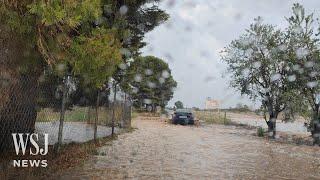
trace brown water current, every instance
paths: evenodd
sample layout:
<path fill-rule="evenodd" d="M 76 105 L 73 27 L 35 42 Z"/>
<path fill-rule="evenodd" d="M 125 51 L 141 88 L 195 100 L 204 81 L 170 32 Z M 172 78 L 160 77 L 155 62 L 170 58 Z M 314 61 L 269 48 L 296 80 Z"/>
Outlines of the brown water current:
<path fill-rule="evenodd" d="M 142 120 L 138 118 L 133 123 L 133 127 L 139 128 L 133 132 L 121 135 L 117 140 L 99 149 L 99 155 L 93 157 L 82 166 L 69 170 L 58 177 L 62 179 L 320 179 L 320 148 L 308 146 L 301 146 L 272 142 L 252 135 L 255 131 L 238 128 L 233 126 L 211 125 L 202 127 L 184 126 L 168 124 L 162 120 L 158 120 L 154 119 L 150 120 L 146 119 Z"/>

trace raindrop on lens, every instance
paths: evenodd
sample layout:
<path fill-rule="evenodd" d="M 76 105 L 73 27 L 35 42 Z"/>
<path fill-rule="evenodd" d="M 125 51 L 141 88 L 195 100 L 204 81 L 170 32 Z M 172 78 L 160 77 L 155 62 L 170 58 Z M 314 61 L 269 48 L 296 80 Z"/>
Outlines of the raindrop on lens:
<path fill-rule="evenodd" d="M 156 84 L 152 82 L 148 81 L 147 84 L 149 88 L 155 88 L 156 86 Z"/>
<path fill-rule="evenodd" d="M 159 78 L 159 83 L 162 84 L 165 82 L 165 79 L 162 77 Z"/>
<path fill-rule="evenodd" d="M 154 72 L 150 69 L 146 69 L 145 72 L 146 75 L 152 75 L 153 73 Z"/>
<path fill-rule="evenodd" d="M 308 61 L 303 65 L 307 68 L 312 68 L 314 66 L 314 62 L 312 61 Z"/>
<path fill-rule="evenodd" d="M 60 93 L 57 89 L 55 92 L 55 97 L 56 99 L 60 99 Z"/>
<path fill-rule="evenodd" d="M 300 6 L 297 6 L 293 8 L 294 15 L 295 14 L 300 14 L 301 10 L 302 10 Z"/>
<path fill-rule="evenodd" d="M 152 100 L 150 99 L 144 99 L 144 103 L 147 104 L 152 104 Z"/>
<path fill-rule="evenodd" d="M 271 76 L 271 80 L 272 82 L 280 80 L 281 76 L 281 74 L 277 73 L 272 75 Z"/>
<path fill-rule="evenodd" d="M 303 67 L 302 69 L 301 67 L 298 71 L 299 74 L 302 74 L 304 71 Z"/>
<path fill-rule="evenodd" d="M 65 65 L 63 64 L 59 64 L 56 66 L 56 70 L 60 73 L 63 73 L 65 70 Z"/>
<path fill-rule="evenodd" d="M 298 25 L 294 27 L 293 30 L 296 34 L 298 34 L 302 32 L 303 31 L 301 26 Z"/>
<path fill-rule="evenodd" d="M 141 31 L 145 31 L 145 25 L 144 24 L 140 24 L 136 27 Z"/>
<path fill-rule="evenodd" d="M 104 5 L 103 10 L 106 14 L 111 14 L 112 12 L 112 10 L 110 6 L 108 5 Z"/>
<path fill-rule="evenodd" d="M 254 51 L 250 48 L 251 49 L 247 49 L 246 52 L 249 56 L 250 55 L 254 53 Z"/>
<path fill-rule="evenodd" d="M 125 63 L 121 63 L 120 65 L 119 63 L 119 68 L 123 70 L 127 69 L 127 65 Z"/>
<path fill-rule="evenodd" d="M 167 4 L 168 8 L 172 8 L 175 4 L 175 0 L 168 0 Z"/>
<path fill-rule="evenodd" d="M 209 82 L 215 80 L 215 77 L 211 76 L 207 76 L 204 80 L 205 82 Z"/>
<path fill-rule="evenodd" d="M 247 68 L 246 68 L 242 70 L 242 75 L 244 76 L 248 76 L 250 72 L 251 71 Z"/>
<path fill-rule="evenodd" d="M 290 75 L 288 78 L 289 81 L 292 82 L 296 80 L 296 76 L 294 75 Z"/>
<path fill-rule="evenodd" d="M 128 11 L 128 7 L 125 5 L 124 5 L 120 7 L 120 13 L 121 15 L 125 15 Z"/>
<path fill-rule="evenodd" d="M 127 57 L 130 57 L 131 55 L 130 49 L 129 51 L 127 48 L 122 48 L 120 51 L 121 54 Z"/>
<path fill-rule="evenodd" d="M 318 82 L 314 81 L 310 82 L 308 82 L 307 85 L 309 88 L 313 88 L 317 86 L 318 84 Z"/>
<path fill-rule="evenodd" d="M 170 53 L 166 53 L 164 56 L 167 58 L 165 59 L 169 59 L 167 60 L 172 62 L 173 60 L 173 58 Z"/>
<path fill-rule="evenodd" d="M 254 68 L 260 68 L 261 66 L 261 62 L 254 62 L 253 65 Z"/>
<path fill-rule="evenodd" d="M 318 73 L 315 71 L 313 71 L 309 73 L 309 76 L 312 77 L 316 77 Z"/>
<path fill-rule="evenodd" d="M 286 46 L 285 45 L 282 45 L 278 46 L 278 49 L 281 51 L 285 51 L 286 50 Z"/>
<path fill-rule="evenodd" d="M 132 90 L 133 93 L 138 93 L 138 88 L 134 87 Z"/>
<path fill-rule="evenodd" d="M 298 70 L 300 69 L 300 65 L 295 65 L 293 66 L 293 70 L 299 71 Z"/>
<path fill-rule="evenodd" d="M 138 75 L 135 75 L 134 80 L 137 82 L 141 82 L 142 80 L 142 76 L 140 74 L 136 74 Z"/>
<path fill-rule="evenodd" d="M 170 77 L 170 73 L 166 70 L 162 71 L 162 77 L 165 78 L 165 79 Z"/>
<path fill-rule="evenodd" d="M 302 59 L 306 57 L 308 54 L 309 53 L 307 49 L 303 48 L 299 48 L 296 50 L 296 54 L 298 59 Z"/>

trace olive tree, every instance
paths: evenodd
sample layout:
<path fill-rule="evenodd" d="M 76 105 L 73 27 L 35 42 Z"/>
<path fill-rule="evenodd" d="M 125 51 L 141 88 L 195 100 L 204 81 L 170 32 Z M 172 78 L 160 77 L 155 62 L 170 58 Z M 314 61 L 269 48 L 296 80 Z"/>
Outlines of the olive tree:
<path fill-rule="evenodd" d="M 237 39 L 231 42 L 221 53 L 222 60 L 227 63 L 229 72 L 231 73 L 231 85 L 237 89 L 243 94 L 248 95 L 251 99 L 261 101 L 262 107 L 265 111 L 265 120 L 268 126 L 268 130 L 273 137 L 276 135 L 276 120 L 278 119 L 279 113 L 290 108 L 290 103 L 295 101 L 290 83 L 288 75 L 289 63 L 287 60 L 287 44 L 285 34 L 271 25 L 262 24 L 262 20 L 259 16 L 245 33 Z"/>
<path fill-rule="evenodd" d="M 290 68 L 291 72 L 290 76 L 291 76 L 294 84 L 299 93 L 298 96 L 301 97 L 301 103 L 307 105 L 308 107 L 306 114 L 305 114 L 309 120 L 308 125 L 314 139 L 314 143 L 320 145 L 320 114 L 319 110 L 320 104 L 320 86 L 319 82 L 320 78 L 320 60 L 319 27 L 312 14 L 305 14 L 305 10 L 302 5 L 298 4 L 294 4 L 292 8 L 292 15 L 287 19 L 289 26 L 287 29 L 287 35 L 289 40 L 288 53 L 290 57 L 292 64 Z"/>

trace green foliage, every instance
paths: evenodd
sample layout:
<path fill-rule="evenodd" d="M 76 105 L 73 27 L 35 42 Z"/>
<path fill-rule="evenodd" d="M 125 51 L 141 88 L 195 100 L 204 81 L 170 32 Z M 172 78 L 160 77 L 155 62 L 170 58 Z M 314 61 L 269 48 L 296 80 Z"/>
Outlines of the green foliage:
<path fill-rule="evenodd" d="M 286 46 L 286 41 L 285 34 L 279 30 L 276 30 L 272 25 L 265 25 L 261 23 L 261 18 L 258 17 L 245 34 L 238 39 L 233 41 L 225 50 L 222 55 L 222 59 L 229 65 L 229 70 L 232 74 L 232 85 L 246 95 L 253 99 L 257 99 L 261 100 L 263 107 L 269 112 L 270 119 L 277 118 L 278 114 L 287 108 L 288 98 L 295 94 L 290 87 L 290 83 L 288 80 L 288 72 L 287 68 L 289 62 L 284 51 L 279 50 L 279 47 Z"/>
<path fill-rule="evenodd" d="M 136 107 L 140 107 L 146 104 L 153 105 L 158 105 L 164 107 L 171 98 L 172 98 L 174 89 L 177 85 L 176 81 L 174 81 L 167 63 L 160 59 L 152 56 L 147 56 L 145 57 L 139 57 L 134 60 L 130 65 L 125 76 L 124 81 L 128 83 L 130 88 L 125 90 L 132 98 Z"/>
<path fill-rule="evenodd" d="M 35 22 L 32 18 L 31 16 L 21 17 L 18 12 L 14 11 L 10 11 L 4 4 L 0 4 L 0 22 L 2 22 L 4 26 L 5 25 L 12 30 L 16 31 L 19 34 L 23 34 L 30 35 L 30 33 L 34 32 L 34 30 L 32 26 Z"/>
<path fill-rule="evenodd" d="M 170 17 L 163 10 L 159 9 L 157 4 L 158 0 L 128 0 L 124 1 L 122 0 L 118 1 L 108 0 L 103 1 L 103 16 L 99 18 L 96 22 L 99 26 L 104 26 L 115 30 L 115 34 L 122 44 L 121 54 L 122 52 L 122 58 L 121 66 L 117 68 L 112 77 L 116 84 L 120 84 L 121 89 L 125 91 L 131 88 L 127 82 L 128 81 L 124 81 L 124 76 L 127 72 L 126 66 L 129 66 L 131 59 L 137 57 L 140 53 L 140 49 L 147 44 L 143 42 L 144 34 L 152 30 L 157 26 L 166 21 Z M 127 9 L 127 11 L 123 12 L 120 11 L 121 7 Z M 151 7 L 145 4 L 149 4 L 154 3 Z"/>
<path fill-rule="evenodd" d="M 1 22 L 14 33 L 20 34 L 22 39 L 26 38 L 30 39 L 24 43 L 30 43 L 30 45 L 37 48 L 39 53 L 48 64 L 53 65 L 62 60 L 66 60 L 69 58 L 63 55 L 70 46 L 70 42 L 73 37 L 80 34 L 73 33 L 75 30 L 84 24 L 89 23 L 99 17 L 102 12 L 101 9 L 101 4 L 99 0 L 89 1 L 90 0 L 80 1 L 53 1 L 23 1 L 17 2 L 5 1 L 0 5 L 1 11 Z"/>
<path fill-rule="evenodd" d="M 269 114 L 269 122 L 268 125 L 272 125 L 270 119 L 276 119 L 279 113 L 284 111 L 284 121 L 292 121 L 297 113 L 311 120 L 309 126 L 312 134 L 320 133 L 320 129 L 318 125 L 320 122 L 320 85 L 319 81 L 320 77 L 320 51 L 319 26 L 313 16 L 313 14 L 306 14 L 305 10 L 301 4 L 294 4 L 292 8 L 292 15 L 286 19 L 288 23 L 288 27 L 284 30 L 276 30 L 274 26 L 268 25 L 263 25 L 260 18 L 256 19 L 255 23 L 251 25 L 247 32 L 238 39 L 233 41 L 223 52 L 222 59 L 229 65 L 229 69 L 232 74 L 232 85 L 244 94 L 248 95 L 253 99 L 261 99 L 263 112 Z"/>
<path fill-rule="evenodd" d="M 120 43 L 114 37 L 111 33 L 104 29 L 96 28 L 90 36 L 80 36 L 76 38 L 73 42 L 71 46 L 70 57 L 72 57 L 70 62 L 73 67 L 73 70 L 76 75 L 82 75 L 84 78 L 84 84 L 92 84 L 94 87 L 101 88 L 102 86 L 112 74 L 117 66 L 121 61 L 120 47 Z"/>
<path fill-rule="evenodd" d="M 81 25 L 82 22 L 91 21 L 99 17 L 102 13 L 99 7 L 101 4 L 100 0 L 86 0 L 78 1 L 74 0 L 68 1 L 62 1 L 55 0 L 51 1 L 35 1 L 27 6 L 31 14 L 36 15 L 41 23 L 45 26 L 49 26 L 61 24 L 70 28 L 75 28 Z"/>
<path fill-rule="evenodd" d="M 145 0 L 114 1 L 108 0 L 88 0 L 78 1 L 74 0 L 66 1 L 59 1 L 55 0 L 49 1 L 35 1 L 23 0 L 21 1 L 5 1 L 0 4 L 0 18 L 2 23 L 16 33 L 20 34 L 22 39 L 29 38 L 25 43 L 29 43 L 33 47 L 37 46 L 38 53 L 41 54 L 46 63 L 52 66 L 62 63 L 67 64 L 75 65 L 75 71 L 78 75 L 82 68 L 78 65 L 82 63 L 87 67 L 89 61 L 95 59 L 93 67 L 89 66 L 91 70 L 101 65 L 98 69 L 105 69 L 107 65 L 113 66 L 119 64 L 119 58 L 118 54 L 112 46 L 119 48 L 123 47 L 128 49 L 133 54 L 138 54 L 139 49 L 144 46 L 143 39 L 144 34 L 168 19 L 168 15 L 154 4 L 151 8 L 144 4 L 152 2 Z M 90 80 L 94 81 L 95 86 L 100 86 L 103 79 L 112 72 L 114 67 L 107 67 L 108 74 L 97 77 L 97 71 L 87 74 Z M 103 48 L 111 53 L 115 53 L 115 57 L 110 58 L 110 55 L 101 54 Z M 127 14 L 122 14 L 119 9 L 123 6 L 127 6 L 128 10 Z M 94 36 L 101 37 L 101 33 L 106 33 L 106 38 L 100 42 Z M 98 64 L 98 60 L 108 56 L 108 60 Z M 75 53 L 79 53 L 79 62 L 76 62 Z M 89 45 L 84 45 L 87 41 L 95 47 L 90 49 Z M 111 45 L 104 43 L 106 39 L 111 40 Z M 93 24 L 98 26 L 100 30 L 95 30 L 96 28 Z M 100 31 L 98 36 L 94 31 Z M 90 53 L 84 54 L 88 49 Z M 87 62 L 82 62 L 85 57 Z M 98 50 L 95 52 L 91 51 L 94 49 Z M 113 41 L 117 41 L 115 46 Z M 125 55 L 124 58 L 129 58 Z"/>
<path fill-rule="evenodd" d="M 265 131 L 262 127 L 258 127 L 257 130 L 257 135 L 260 137 L 264 137 Z"/>
<path fill-rule="evenodd" d="M 238 103 L 235 108 L 232 109 L 240 112 L 249 112 L 250 110 L 248 106 L 246 105 L 244 105 L 240 103 Z"/>
<path fill-rule="evenodd" d="M 306 14 L 304 9 L 302 5 L 298 4 L 293 5 L 292 10 L 293 14 L 287 20 L 289 24 L 287 31 L 288 37 L 290 41 L 290 45 L 288 49 L 289 56 L 291 57 L 292 67 L 292 76 L 297 77 L 292 86 L 297 89 L 300 95 L 300 107 L 306 106 L 301 113 L 304 116 L 308 117 L 311 121 L 309 125 L 312 132 L 314 129 L 314 124 L 320 123 L 320 111 L 319 113 L 320 99 L 319 95 L 320 93 L 320 85 L 319 81 L 320 77 L 320 58 L 319 29 L 317 21 L 314 19 L 313 14 Z M 318 26 L 318 29 L 314 28 Z"/>
<path fill-rule="evenodd" d="M 201 121 L 204 121 L 205 123 L 212 124 L 217 124 L 230 125 L 231 123 L 231 119 L 227 118 L 219 113 L 218 112 L 210 111 L 194 111 L 195 117 Z"/>
<path fill-rule="evenodd" d="M 166 12 L 158 8 L 157 4 L 160 0 L 127 0 L 125 1 L 121 0 L 117 1 L 111 0 L 105 0 L 103 10 L 103 16 L 102 20 L 106 23 L 108 27 L 117 29 L 120 36 L 122 40 L 123 46 L 129 50 L 133 56 L 137 56 L 140 54 L 139 50 L 147 44 L 143 41 L 145 33 L 152 31 L 155 27 L 168 20 L 169 16 Z M 125 7 L 129 10 L 124 14 L 120 14 L 120 8 Z M 152 7 L 149 5 L 153 3 Z"/>
<path fill-rule="evenodd" d="M 174 104 L 177 109 L 183 109 L 184 107 L 182 102 L 180 101 L 176 101 L 178 102 L 174 102 L 176 103 Z"/>
<path fill-rule="evenodd" d="M 122 76 L 125 72 L 118 68 L 120 63 L 128 64 L 128 59 L 133 55 L 137 55 L 139 50 L 145 43 L 142 42 L 144 34 L 148 32 L 161 23 L 168 19 L 168 15 L 154 4 L 152 7 L 144 6 L 151 1 L 144 0 L 132 1 L 90 0 L 78 1 L 74 0 L 66 1 L 37 1 L 24 0 L 20 1 L 5 1 L 0 4 L 0 19 L 3 27 L 10 32 L 8 36 L 17 37 L 18 43 L 24 43 L 23 47 L 30 47 L 28 55 L 25 59 L 28 64 L 19 65 L 18 69 L 23 70 L 26 74 L 36 68 L 40 72 L 49 65 L 49 69 L 53 69 L 50 75 L 44 78 L 46 82 L 42 82 L 42 86 L 46 86 L 50 85 L 50 99 L 52 100 L 62 79 L 66 72 L 77 78 L 77 101 L 85 97 L 92 105 L 98 90 L 104 87 L 106 83 L 112 75 L 123 88 L 129 88 L 128 84 L 124 83 Z M 128 9 L 127 14 L 121 14 L 119 8 L 125 5 Z M 175 82 L 169 79 L 163 89 L 175 83 Z M 157 90 L 156 94 L 162 94 L 165 97 L 169 96 L 161 90 Z M 45 106 L 47 103 L 44 99 L 49 97 L 42 97 L 41 104 Z M 16 40 L 9 37 L 9 39 Z"/>

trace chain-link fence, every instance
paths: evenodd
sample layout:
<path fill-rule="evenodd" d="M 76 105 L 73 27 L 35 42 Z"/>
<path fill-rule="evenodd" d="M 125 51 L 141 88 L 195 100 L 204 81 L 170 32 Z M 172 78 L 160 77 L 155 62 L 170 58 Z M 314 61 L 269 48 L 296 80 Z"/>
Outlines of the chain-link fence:
<path fill-rule="evenodd" d="M 13 150 L 13 142 L 12 133 L 38 133 L 41 141 L 44 134 L 48 134 L 49 140 L 49 145 L 59 145 L 74 142 L 84 142 L 103 137 L 110 136 L 113 132 L 117 133 L 120 128 L 126 128 L 131 126 L 131 104 L 128 98 L 109 98 L 113 88 L 105 88 L 97 90 L 96 88 L 88 88 L 82 85 L 77 79 L 70 76 L 61 77 L 45 72 L 40 76 L 31 76 L 25 75 L 13 76 L 10 72 L 2 71 L 0 75 L 0 151 L 8 151 Z"/>

